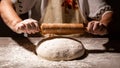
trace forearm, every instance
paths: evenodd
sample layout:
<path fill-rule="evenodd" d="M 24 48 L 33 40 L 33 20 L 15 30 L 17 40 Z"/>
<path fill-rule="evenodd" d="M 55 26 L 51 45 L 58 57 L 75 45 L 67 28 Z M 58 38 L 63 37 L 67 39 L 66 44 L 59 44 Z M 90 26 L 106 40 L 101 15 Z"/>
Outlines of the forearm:
<path fill-rule="evenodd" d="M 111 21 L 112 20 L 113 12 L 112 11 L 109 11 L 105 12 L 102 16 L 100 21 L 104 26 L 108 26 L 108 25 Z"/>
<path fill-rule="evenodd" d="M 13 7 L 13 5 L 11 1 L 12 0 L 2 0 L 0 5 L 1 9 L 1 16 L 7 26 L 8 25 L 12 30 L 16 24 L 21 21 L 23 20 L 18 16 Z"/>

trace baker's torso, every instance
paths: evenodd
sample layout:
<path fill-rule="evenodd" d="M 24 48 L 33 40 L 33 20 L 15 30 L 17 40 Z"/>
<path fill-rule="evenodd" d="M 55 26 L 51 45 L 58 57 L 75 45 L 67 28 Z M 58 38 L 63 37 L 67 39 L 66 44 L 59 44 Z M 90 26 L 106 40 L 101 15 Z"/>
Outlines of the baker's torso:
<path fill-rule="evenodd" d="M 32 13 L 31 11 L 31 17 L 35 19 L 39 19 L 40 17 L 44 15 L 45 9 L 47 5 L 47 1 L 50 1 L 48 0 L 12 0 L 13 4 L 14 2 L 15 9 L 18 14 L 23 14 L 29 12 L 31 9 Z M 78 0 L 79 2 L 79 4 L 80 10 L 84 17 L 88 17 L 95 18 L 96 17 L 97 19 L 98 15 L 102 15 L 102 13 L 103 13 L 108 10 L 109 10 L 110 6 L 105 3 L 105 0 L 91 0 L 93 1 L 89 0 Z"/>

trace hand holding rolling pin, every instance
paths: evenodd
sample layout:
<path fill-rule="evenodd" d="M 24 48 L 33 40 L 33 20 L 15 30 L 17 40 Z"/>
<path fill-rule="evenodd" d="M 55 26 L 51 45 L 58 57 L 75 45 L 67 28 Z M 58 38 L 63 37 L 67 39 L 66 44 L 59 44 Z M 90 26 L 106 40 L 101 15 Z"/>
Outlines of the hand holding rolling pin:
<path fill-rule="evenodd" d="M 39 30 L 38 21 L 37 21 L 33 19 L 27 19 L 25 20 L 24 20 L 20 22 L 15 26 L 16 30 L 17 33 L 21 33 L 30 34 L 36 34 L 34 33 L 39 32 Z"/>
<path fill-rule="evenodd" d="M 104 35 L 108 33 L 107 29 L 108 28 L 99 21 L 90 21 L 87 26 L 87 32 L 95 35 Z"/>
<path fill-rule="evenodd" d="M 101 23 L 97 21 L 92 21 L 88 23 L 87 27 L 83 27 L 85 26 L 81 23 L 76 24 L 74 23 L 69 23 L 71 24 L 65 23 L 42 23 L 42 24 L 38 26 L 37 21 L 32 19 L 29 19 L 25 20 L 21 22 L 18 24 L 17 25 L 17 29 L 18 33 L 22 33 L 33 34 L 37 32 L 42 32 L 40 33 L 44 35 L 45 34 L 50 34 L 63 35 L 78 34 L 82 34 L 86 31 L 89 33 L 96 35 L 103 35 L 107 33 L 107 30 L 105 26 Z"/>

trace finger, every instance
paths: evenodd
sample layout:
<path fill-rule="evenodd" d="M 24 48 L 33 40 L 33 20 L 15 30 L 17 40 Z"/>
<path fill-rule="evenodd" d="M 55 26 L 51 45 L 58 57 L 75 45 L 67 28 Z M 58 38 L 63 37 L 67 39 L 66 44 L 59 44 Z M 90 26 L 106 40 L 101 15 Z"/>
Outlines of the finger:
<path fill-rule="evenodd" d="M 108 34 L 108 33 L 107 29 L 102 26 L 98 28 L 100 29 L 98 30 L 97 30 L 96 34 L 98 35 L 102 35 L 100 36 L 104 35 Z"/>
<path fill-rule="evenodd" d="M 22 33 L 27 33 L 27 26 L 25 24 L 21 24 L 23 25 L 19 28 L 24 32 Z"/>
<path fill-rule="evenodd" d="M 101 29 L 100 30 L 102 34 L 100 35 L 104 35 L 108 33 L 107 28 L 101 23 L 100 22 Z"/>
<path fill-rule="evenodd" d="M 87 28 L 88 32 L 90 33 L 94 32 L 93 31 L 94 22 L 89 22 Z"/>
<path fill-rule="evenodd" d="M 34 32 L 39 32 L 40 29 L 39 28 L 38 22 L 35 22 L 31 24 L 35 27 L 34 31 L 35 30 Z"/>
<path fill-rule="evenodd" d="M 26 29 L 25 27 L 26 33 L 31 34 L 32 28 L 31 23 L 33 22 L 29 19 L 25 20 L 21 23 L 24 23 L 26 27 Z"/>
<path fill-rule="evenodd" d="M 36 31 L 39 31 L 39 27 L 38 22 L 36 22 L 32 24 L 36 27 Z"/>
<path fill-rule="evenodd" d="M 17 24 L 16 28 L 17 26 L 17 29 L 16 29 L 18 33 L 26 33 L 25 29 L 26 29 L 24 24 L 21 23 Z"/>
<path fill-rule="evenodd" d="M 99 25 L 101 27 L 100 31 L 103 31 L 101 30 L 107 29 L 101 22 Z"/>
<path fill-rule="evenodd" d="M 34 33 L 39 32 L 39 27 L 34 24 L 36 23 L 32 23 L 32 25 L 34 28 L 32 30 L 33 35 Z"/>
<path fill-rule="evenodd" d="M 21 31 L 19 26 L 18 28 L 17 26 L 16 31 L 18 34 L 22 34 L 23 33 L 22 29 Z"/>
<path fill-rule="evenodd" d="M 28 34 L 31 34 L 32 28 L 33 27 L 29 24 L 26 24 L 27 28 L 28 29 L 26 29 Z"/>
<path fill-rule="evenodd" d="M 36 29 L 37 26 L 36 26 L 34 22 L 32 22 L 31 24 L 30 22 L 31 28 L 32 29 L 34 29 L 32 30 Z"/>
<path fill-rule="evenodd" d="M 36 28 L 34 24 L 33 23 L 29 23 L 28 26 L 29 27 L 28 30 L 30 34 L 33 34 Z"/>
<path fill-rule="evenodd" d="M 95 21 L 97 22 L 94 22 L 93 31 L 96 32 L 99 28 L 99 22 Z"/>

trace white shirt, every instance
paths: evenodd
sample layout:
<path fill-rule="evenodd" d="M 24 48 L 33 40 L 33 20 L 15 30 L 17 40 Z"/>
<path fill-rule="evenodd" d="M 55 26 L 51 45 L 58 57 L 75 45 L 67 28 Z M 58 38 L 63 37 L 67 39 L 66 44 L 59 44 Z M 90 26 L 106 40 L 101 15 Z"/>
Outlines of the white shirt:
<path fill-rule="evenodd" d="M 31 17 L 34 19 L 39 20 L 37 19 L 41 18 L 42 15 L 44 15 L 46 4 L 47 6 L 47 1 L 49 0 L 12 0 L 13 4 L 14 3 L 16 11 L 18 14 L 23 14 L 30 11 L 31 9 Z M 111 11 L 111 7 L 105 3 L 105 0 L 79 0 L 79 4 L 81 4 L 79 6 L 81 11 L 85 18 L 86 16 L 86 18 L 89 17 L 95 19 L 93 18 L 97 19 L 95 18 L 100 18 L 102 14 L 104 14 L 105 11 Z"/>

